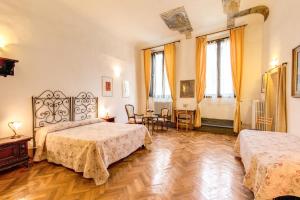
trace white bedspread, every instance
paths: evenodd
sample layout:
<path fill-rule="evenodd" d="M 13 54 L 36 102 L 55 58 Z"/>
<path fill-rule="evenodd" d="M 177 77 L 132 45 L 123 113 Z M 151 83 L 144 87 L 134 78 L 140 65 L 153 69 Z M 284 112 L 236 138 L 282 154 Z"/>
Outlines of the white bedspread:
<path fill-rule="evenodd" d="M 72 169 L 78 172 L 83 172 L 83 176 L 86 178 L 93 178 L 97 185 L 103 184 L 107 181 L 109 174 L 107 169 L 109 165 L 129 155 L 143 145 L 148 146 L 151 142 L 151 137 L 146 127 L 142 125 L 134 125 L 103 122 L 97 120 L 87 120 L 79 122 L 66 122 L 39 129 L 36 135 L 37 149 L 34 157 L 34 161 L 40 161 L 46 159 L 50 162 L 56 163 Z"/>
<path fill-rule="evenodd" d="M 290 134 L 244 130 L 240 133 L 235 146 L 235 151 L 240 158 L 241 158 L 244 165 L 246 174 L 244 178 L 244 185 L 254 192 L 255 199 L 260 200 L 272 199 L 276 197 L 289 195 L 296 196 L 300 196 L 300 138 L 294 135 Z"/>

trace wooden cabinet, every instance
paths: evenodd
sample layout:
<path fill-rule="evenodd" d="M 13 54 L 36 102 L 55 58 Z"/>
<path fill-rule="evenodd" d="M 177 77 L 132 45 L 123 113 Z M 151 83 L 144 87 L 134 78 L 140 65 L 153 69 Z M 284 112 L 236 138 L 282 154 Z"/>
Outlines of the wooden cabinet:
<path fill-rule="evenodd" d="M 22 136 L 19 138 L 14 139 L 8 138 L 6 138 L 0 139 L 0 171 L 1 171 L 20 165 L 24 165 L 28 166 L 29 159 L 28 152 L 28 141 L 32 139 L 30 138 L 32 137 Z"/>

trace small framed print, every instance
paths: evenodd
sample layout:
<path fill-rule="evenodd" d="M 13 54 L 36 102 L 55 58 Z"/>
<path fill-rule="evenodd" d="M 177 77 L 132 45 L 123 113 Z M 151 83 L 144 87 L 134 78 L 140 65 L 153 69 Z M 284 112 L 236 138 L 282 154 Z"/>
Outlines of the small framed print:
<path fill-rule="evenodd" d="M 107 77 L 103 76 L 102 79 L 102 96 L 105 97 L 112 97 L 113 95 L 113 79 L 111 77 Z"/>
<path fill-rule="evenodd" d="M 299 46 L 294 49 L 293 50 L 293 58 L 292 75 L 292 96 L 296 98 L 300 98 L 300 46 Z"/>
<path fill-rule="evenodd" d="M 122 97 L 124 98 L 128 98 L 129 96 L 129 81 L 125 80 L 124 80 L 122 84 Z"/>

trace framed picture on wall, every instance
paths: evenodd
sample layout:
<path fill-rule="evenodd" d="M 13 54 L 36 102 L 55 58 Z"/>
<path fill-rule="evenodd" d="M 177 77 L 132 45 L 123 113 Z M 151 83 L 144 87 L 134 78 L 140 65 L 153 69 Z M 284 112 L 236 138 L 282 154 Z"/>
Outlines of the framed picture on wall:
<path fill-rule="evenodd" d="M 194 98 L 195 94 L 195 80 L 184 80 L 180 81 L 180 98 Z"/>
<path fill-rule="evenodd" d="M 300 46 L 299 46 L 294 49 L 293 50 L 293 58 L 292 75 L 292 96 L 298 98 L 300 98 Z"/>
<path fill-rule="evenodd" d="M 122 97 L 124 98 L 128 98 L 129 96 L 129 81 L 125 80 L 124 80 L 122 84 Z"/>
<path fill-rule="evenodd" d="M 102 96 L 105 97 L 112 97 L 113 95 L 113 79 L 110 77 L 102 76 Z"/>

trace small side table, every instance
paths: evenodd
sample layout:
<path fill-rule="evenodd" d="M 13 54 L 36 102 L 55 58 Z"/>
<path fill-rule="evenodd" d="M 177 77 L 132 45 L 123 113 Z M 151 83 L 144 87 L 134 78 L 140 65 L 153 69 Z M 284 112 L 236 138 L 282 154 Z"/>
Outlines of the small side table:
<path fill-rule="evenodd" d="M 21 137 L 13 139 L 9 137 L 0 139 L 0 171 L 3 171 L 10 168 L 21 165 L 26 165 L 28 168 L 29 164 L 28 147 L 28 146 L 27 142 L 33 138 L 31 137 L 25 136 L 21 136 Z"/>
<path fill-rule="evenodd" d="M 117 117 L 102 117 L 104 118 L 100 118 L 106 121 L 107 122 L 115 123 L 115 118 Z"/>
<path fill-rule="evenodd" d="M 155 126 L 154 122 L 158 119 L 158 115 L 144 115 L 142 119 L 144 125 L 148 124 L 147 125 L 149 131 L 150 124 L 152 125 L 152 129 L 151 131 L 153 136 L 153 134 Z"/>

